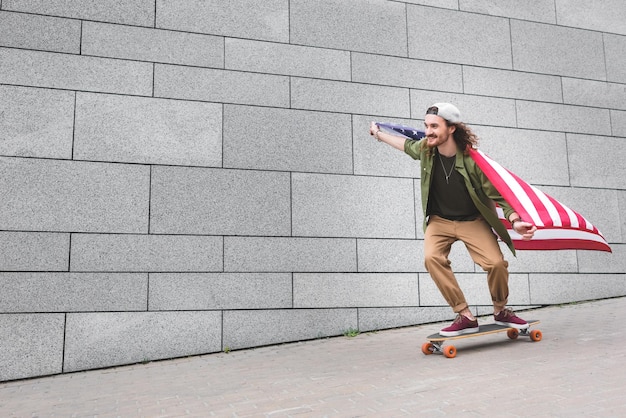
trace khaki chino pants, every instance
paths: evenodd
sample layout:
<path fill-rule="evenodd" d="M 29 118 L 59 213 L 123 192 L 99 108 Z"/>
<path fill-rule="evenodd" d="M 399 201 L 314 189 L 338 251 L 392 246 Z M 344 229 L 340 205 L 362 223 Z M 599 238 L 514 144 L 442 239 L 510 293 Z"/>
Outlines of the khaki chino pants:
<path fill-rule="evenodd" d="M 454 221 L 431 215 L 426 229 L 424 244 L 425 266 L 444 298 L 457 314 L 468 306 L 463 293 L 452 271 L 448 257 L 453 243 L 459 240 L 463 241 L 474 262 L 487 272 L 487 282 L 495 310 L 500 311 L 506 306 L 509 294 L 508 283 L 508 263 L 504 258 L 497 241 L 496 236 L 487 222 L 482 217 L 472 221 Z"/>

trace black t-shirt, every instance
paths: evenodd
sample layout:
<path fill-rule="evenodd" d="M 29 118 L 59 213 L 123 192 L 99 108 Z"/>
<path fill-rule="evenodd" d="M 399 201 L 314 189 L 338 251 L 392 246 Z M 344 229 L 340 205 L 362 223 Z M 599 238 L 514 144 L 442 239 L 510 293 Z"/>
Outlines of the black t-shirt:
<path fill-rule="evenodd" d="M 436 152 L 434 157 L 432 179 L 428 201 L 427 216 L 436 215 L 449 220 L 466 221 L 475 219 L 481 215 L 473 202 L 466 187 L 463 177 L 455 168 L 456 156 L 446 157 Z"/>

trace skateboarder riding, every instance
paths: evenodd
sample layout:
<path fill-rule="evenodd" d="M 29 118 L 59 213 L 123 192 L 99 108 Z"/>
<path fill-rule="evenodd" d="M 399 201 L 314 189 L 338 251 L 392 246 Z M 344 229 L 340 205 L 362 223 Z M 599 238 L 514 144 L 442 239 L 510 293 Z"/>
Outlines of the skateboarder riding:
<path fill-rule="evenodd" d="M 469 148 L 477 146 L 478 138 L 462 121 L 459 110 L 450 103 L 436 103 L 427 109 L 425 117 L 425 138 L 418 141 L 383 132 L 373 121 L 370 127 L 370 134 L 421 162 L 421 185 L 425 232 L 424 241 L 425 266 L 444 298 L 458 316 L 451 325 L 439 331 L 442 336 L 454 336 L 478 332 L 478 324 L 468 305 L 451 268 L 448 257 L 453 243 L 460 240 L 464 243 L 471 257 L 487 274 L 487 280 L 493 303 L 495 323 L 519 329 L 528 329 L 528 323 L 506 307 L 509 295 L 508 280 L 508 263 L 503 256 L 493 229 L 498 230 L 500 237 L 515 254 L 510 236 L 503 227 L 495 211 L 494 201 L 500 206 L 515 231 L 525 240 L 531 240 L 537 228 L 532 224 L 524 221 L 503 198 L 468 154 Z"/>

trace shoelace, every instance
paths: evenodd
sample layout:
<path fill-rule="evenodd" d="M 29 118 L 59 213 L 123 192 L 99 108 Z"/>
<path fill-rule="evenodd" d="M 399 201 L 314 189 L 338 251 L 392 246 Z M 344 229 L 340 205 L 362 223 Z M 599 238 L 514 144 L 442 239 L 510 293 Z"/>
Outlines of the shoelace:
<path fill-rule="evenodd" d="M 514 312 L 510 309 L 508 308 L 504 308 L 500 313 L 500 315 L 504 315 L 505 318 L 509 318 L 515 316 Z"/>
<path fill-rule="evenodd" d="M 459 313 L 453 322 L 453 324 L 456 323 L 460 323 L 464 320 L 462 319 L 465 318 L 469 321 L 472 321 L 468 318 L 467 318 L 460 314 Z"/>

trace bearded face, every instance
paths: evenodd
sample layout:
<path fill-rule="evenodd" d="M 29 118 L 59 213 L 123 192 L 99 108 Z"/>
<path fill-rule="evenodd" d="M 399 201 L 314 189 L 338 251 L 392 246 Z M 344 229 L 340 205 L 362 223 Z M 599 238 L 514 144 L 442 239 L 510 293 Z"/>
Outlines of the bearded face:
<path fill-rule="evenodd" d="M 425 136 L 426 144 L 429 148 L 434 148 L 445 144 L 449 141 L 453 141 L 452 137 L 455 127 L 453 126 L 449 126 L 445 120 L 439 116 L 430 114 L 426 114 L 424 123 L 426 138 Z"/>

